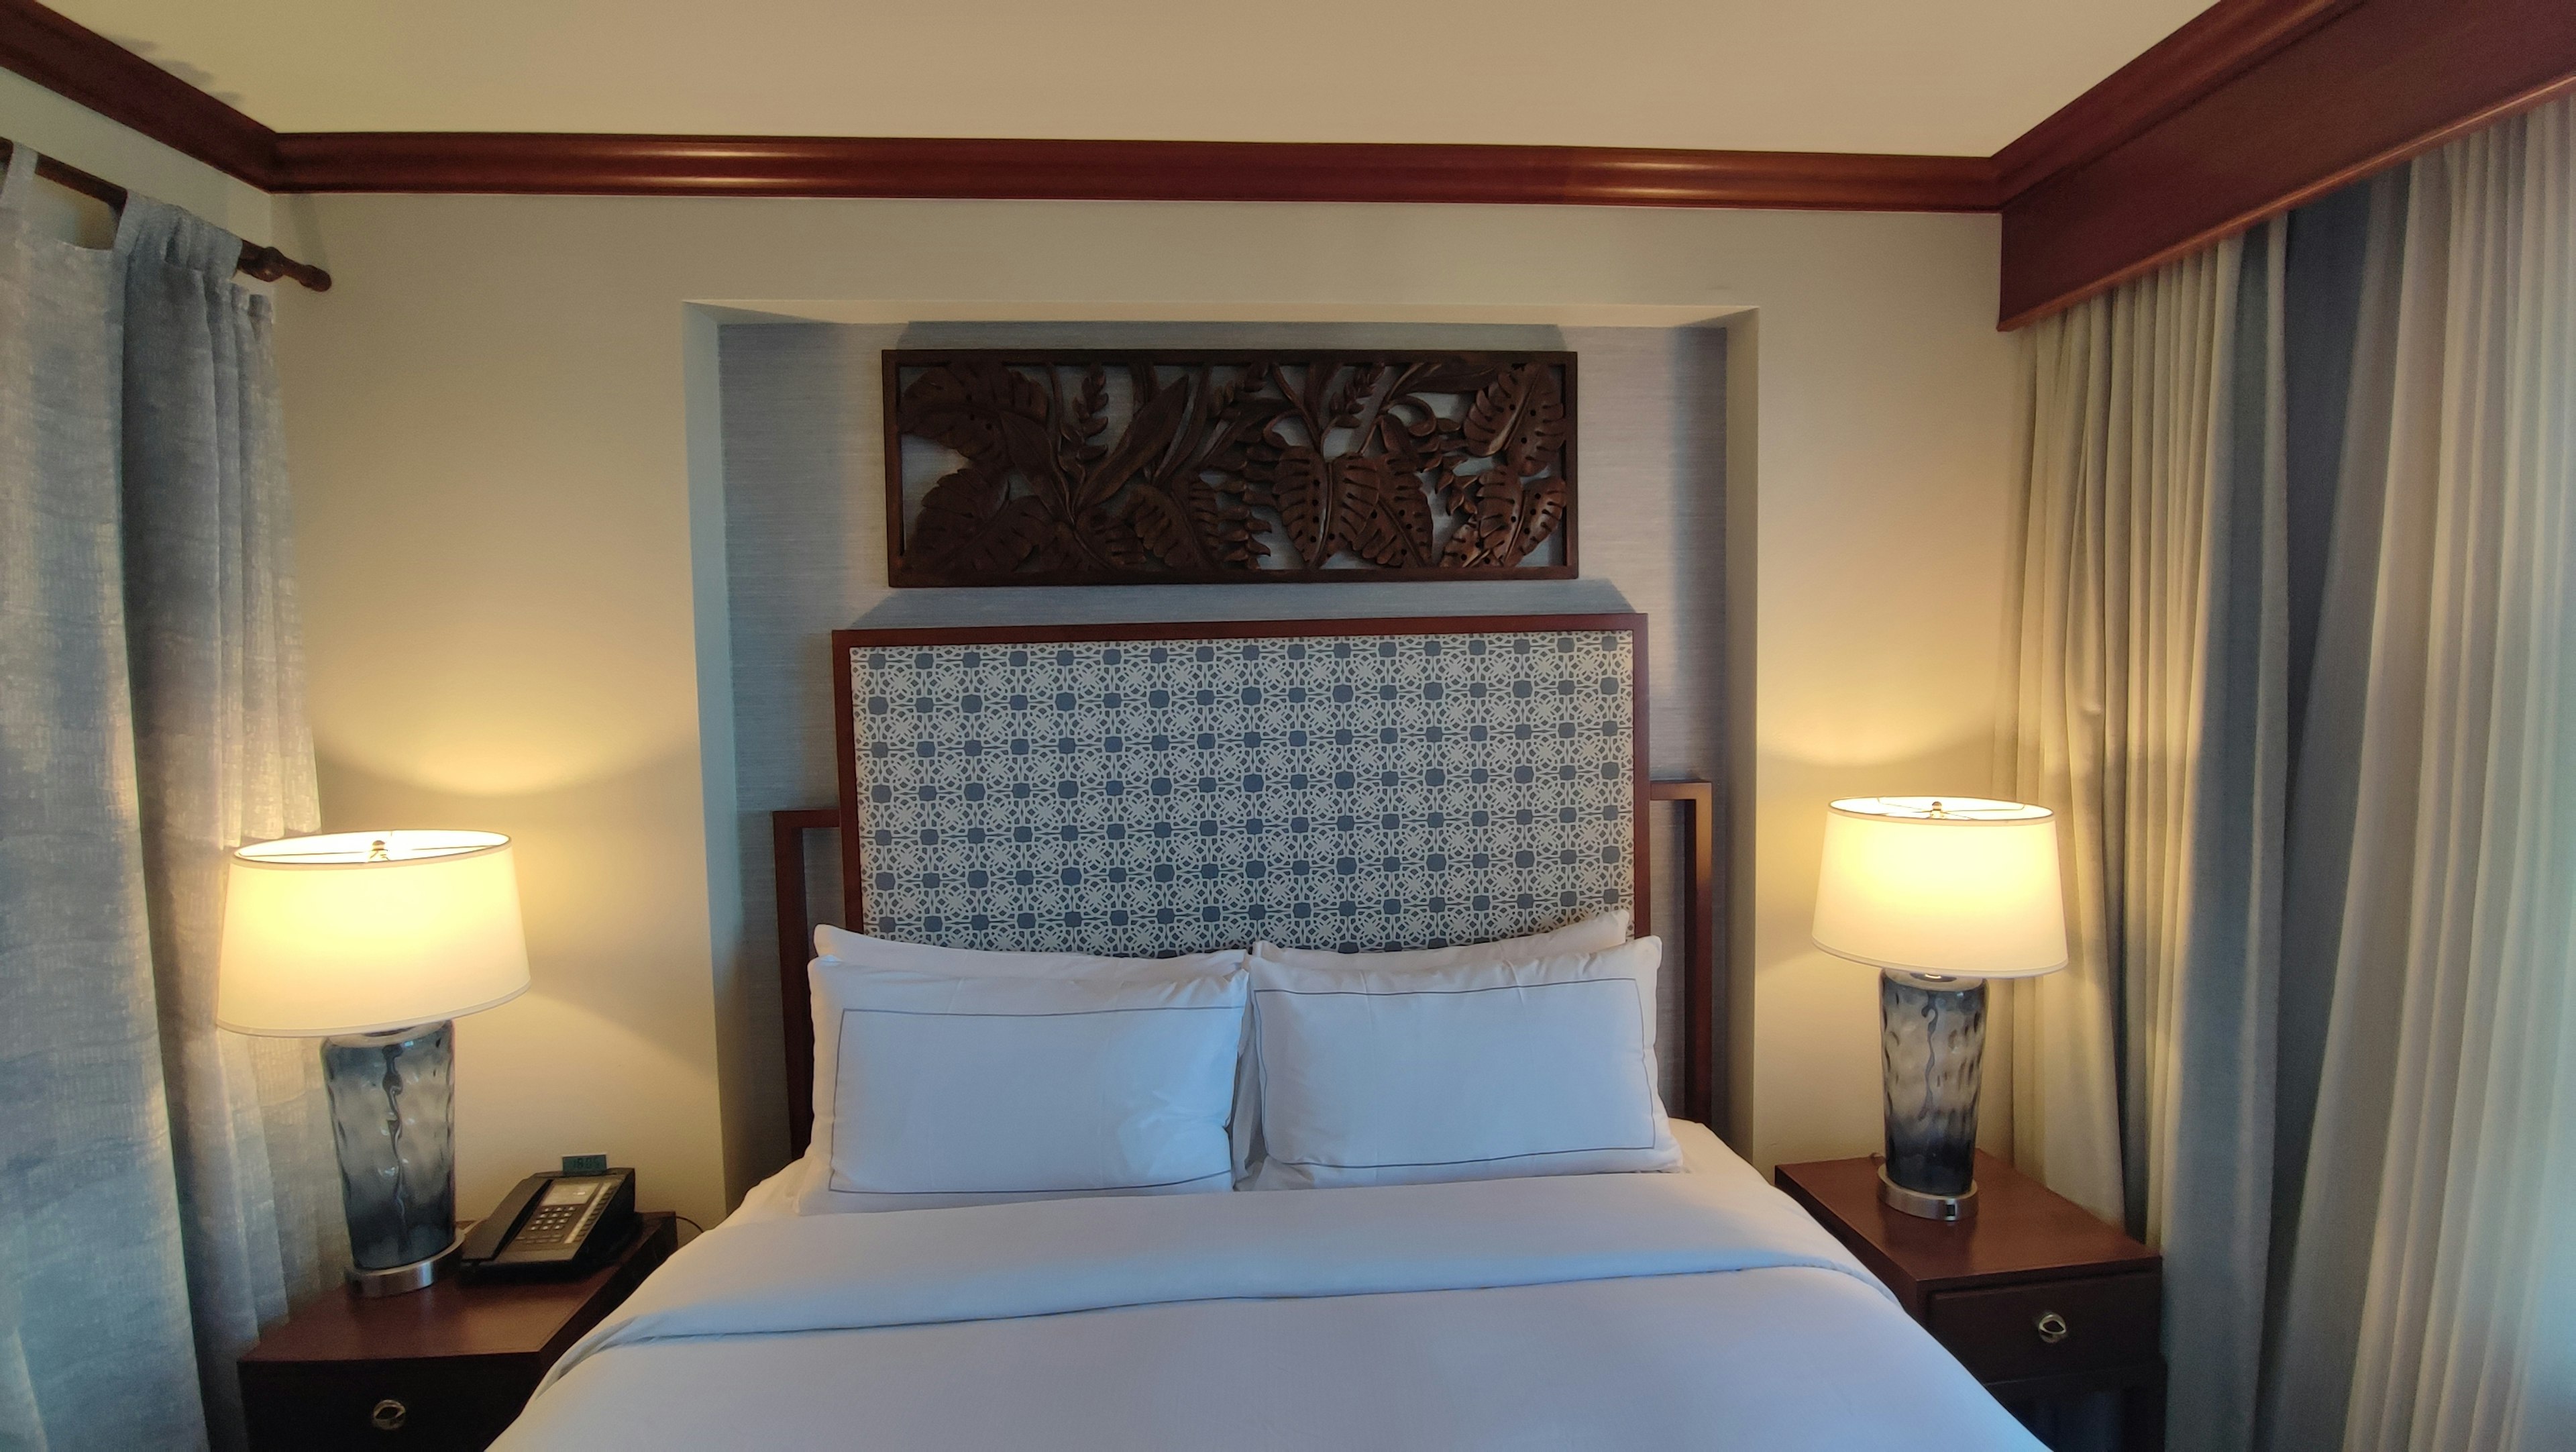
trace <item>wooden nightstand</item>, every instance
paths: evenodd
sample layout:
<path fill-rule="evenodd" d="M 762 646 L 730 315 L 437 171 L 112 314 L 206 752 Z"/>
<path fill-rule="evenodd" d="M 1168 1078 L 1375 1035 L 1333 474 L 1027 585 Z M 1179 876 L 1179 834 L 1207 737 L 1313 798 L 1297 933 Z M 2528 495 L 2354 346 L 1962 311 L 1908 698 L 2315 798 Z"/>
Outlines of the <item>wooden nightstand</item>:
<path fill-rule="evenodd" d="M 599 1270 L 577 1280 L 485 1284 L 444 1280 L 421 1292 L 364 1300 L 334 1288 L 298 1308 L 240 1360 L 239 1373 L 252 1452 L 376 1447 L 438 1452 L 485 1448 L 514 1420 L 544 1373 L 569 1346 L 619 1305 L 677 1247 L 676 1218 L 668 1212 L 644 1212 L 626 1246 Z"/>
<path fill-rule="evenodd" d="M 2036 1402 L 2113 1389 L 2124 1392 L 2127 1447 L 2161 1448 L 2165 1374 L 2160 1348 L 2160 1256 L 1997 1158 L 1977 1153 L 1978 1213 L 1950 1224 L 1905 1215 L 1878 1202 L 1876 1157 L 1777 1166 L 1774 1180 L 1893 1290 L 1907 1310 L 2002 1402 Z"/>

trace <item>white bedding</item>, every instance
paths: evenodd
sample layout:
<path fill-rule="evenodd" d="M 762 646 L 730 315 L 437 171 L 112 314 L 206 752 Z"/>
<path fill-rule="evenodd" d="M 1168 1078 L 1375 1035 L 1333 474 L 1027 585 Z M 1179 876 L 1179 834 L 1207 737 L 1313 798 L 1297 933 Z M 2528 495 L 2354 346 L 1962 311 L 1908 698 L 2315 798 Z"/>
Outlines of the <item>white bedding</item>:
<path fill-rule="evenodd" d="M 2026 1449 L 2038 1446 L 1824 1232 L 1698 1126 L 1679 1124 L 1690 1173 L 1578 1176 L 1410 1186 L 1033 1203 L 853 1216 L 785 1217 L 768 1186 L 722 1227 L 686 1248 L 559 1363 L 500 1450 L 674 1448 L 1432 1448 L 1647 1447 Z"/>

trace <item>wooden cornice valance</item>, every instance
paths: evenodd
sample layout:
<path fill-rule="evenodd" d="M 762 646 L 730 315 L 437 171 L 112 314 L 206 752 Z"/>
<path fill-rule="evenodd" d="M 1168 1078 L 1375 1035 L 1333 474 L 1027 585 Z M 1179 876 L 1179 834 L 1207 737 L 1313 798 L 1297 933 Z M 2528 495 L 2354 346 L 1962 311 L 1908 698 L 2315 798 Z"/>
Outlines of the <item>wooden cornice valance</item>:
<path fill-rule="evenodd" d="M 2576 3 L 2561 0 L 2224 0 L 2167 42 L 2177 42 L 2228 13 L 2314 11 L 2289 38 L 2249 65 L 2210 65 L 2188 98 L 2130 127 L 2110 130 L 2111 143 L 2011 187 L 2003 207 L 2002 326 L 2017 327 L 2355 181 L 2576 87 Z M 2166 48 L 2162 45 L 2066 109 L 2084 106 Z M 2017 150 L 2051 128 L 2056 117 L 1998 155 L 2013 180 Z"/>

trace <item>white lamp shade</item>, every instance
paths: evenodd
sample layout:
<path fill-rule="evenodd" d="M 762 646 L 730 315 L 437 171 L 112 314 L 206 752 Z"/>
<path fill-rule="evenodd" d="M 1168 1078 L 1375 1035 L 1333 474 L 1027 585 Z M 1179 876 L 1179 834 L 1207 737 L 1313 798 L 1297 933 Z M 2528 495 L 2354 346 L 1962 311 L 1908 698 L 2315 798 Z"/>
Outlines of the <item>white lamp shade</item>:
<path fill-rule="evenodd" d="M 2068 961 L 2054 815 L 2040 807 L 1978 798 L 1895 797 L 1834 801 L 1829 812 L 1813 927 L 1813 943 L 1825 952 L 1884 969 L 1976 978 L 2036 976 L 2063 967 Z"/>
<path fill-rule="evenodd" d="M 510 839 L 490 832 L 381 831 L 286 839 L 243 848 L 231 856 L 215 1019 L 224 1028 L 263 1036 L 320 1036 L 377 1032 L 441 1021 L 495 1006 L 525 991 L 530 981 Z"/>

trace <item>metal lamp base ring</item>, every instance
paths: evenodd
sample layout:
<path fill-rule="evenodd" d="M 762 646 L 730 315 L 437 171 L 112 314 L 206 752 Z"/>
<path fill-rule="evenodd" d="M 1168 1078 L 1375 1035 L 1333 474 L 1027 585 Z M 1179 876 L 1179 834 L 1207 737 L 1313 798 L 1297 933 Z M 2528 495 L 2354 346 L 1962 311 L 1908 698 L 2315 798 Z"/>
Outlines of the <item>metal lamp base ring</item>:
<path fill-rule="evenodd" d="M 1964 1193 L 1954 1196 L 1928 1193 L 1901 1186 L 1891 1179 L 1883 1163 L 1878 1172 L 1880 1201 L 1891 1208 L 1916 1217 L 1941 1221 L 1956 1221 L 1972 1217 L 1976 1209 L 1977 1189 L 1973 1181 Z"/>
<path fill-rule="evenodd" d="M 452 1273 L 464 1240 L 461 1232 L 437 1255 L 421 1260 L 377 1270 L 352 1267 L 345 1272 L 350 1293 L 363 1298 L 387 1297 L 421 1290 Z"/>

